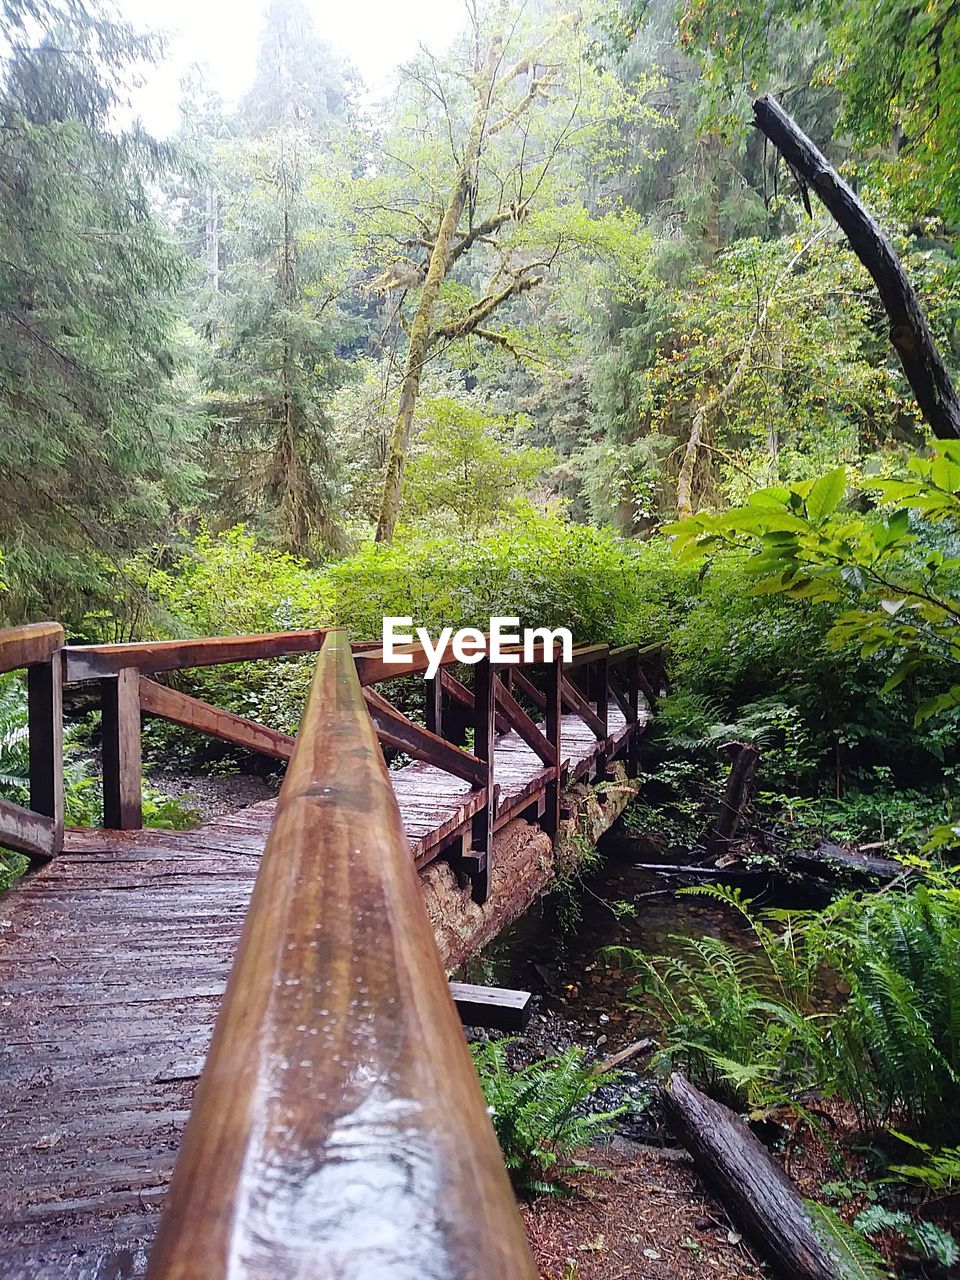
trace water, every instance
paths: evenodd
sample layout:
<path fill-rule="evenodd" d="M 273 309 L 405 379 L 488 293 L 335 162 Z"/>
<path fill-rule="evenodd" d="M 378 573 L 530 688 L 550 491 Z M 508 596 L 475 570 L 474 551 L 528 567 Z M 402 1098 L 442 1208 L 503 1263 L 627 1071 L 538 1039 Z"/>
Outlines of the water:
<path fill-rule="evenodd" d="M 575 890 L 583 912 L 573 927 L 565 927 L 555 896 L 539 901 L 481 953 L 469 961 L 458 976 L 465 981 L 532 991 L 538 998 L 538 1011 L 546 1017 L 545 1052 L 572 1043 L 596 1047 L 607 1055 L 653 1032 L 648 1017 L 625 1007 L 630 976 L 603 955 L 605 947 L 623 946 L 651 954 L 677 954 L 679 947 L 674 937 L 714 936 L 751 950 L 756 944 L 749 926 L 734 912 L 714 902 L 665 890 L 663 878 L 610 858 Z M 634 906 L 634 917 L 616 912 L 610 904 L 625 902 Z"/>

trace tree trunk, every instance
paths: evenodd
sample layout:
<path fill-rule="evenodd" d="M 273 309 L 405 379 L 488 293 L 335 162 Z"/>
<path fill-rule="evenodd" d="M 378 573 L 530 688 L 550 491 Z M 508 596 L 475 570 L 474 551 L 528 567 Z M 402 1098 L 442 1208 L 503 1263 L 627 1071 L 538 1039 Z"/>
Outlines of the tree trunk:
<path fill-rule="evenodd" d="M 756 1250 L 782 1280 L 835 1280 L 840 1272 L 816 1234 L 796 1186 L 737 1114 L 706 1096 L 679 1073 L 675 1072 L 662 1092 L 668 1119 L 694 1160 L 695 1167 Z"/>
<path fill-rule="evenodd" d="M 392 540 L 400 509 L 403 470 L 421 384 L 423 368 L 430 345 L 432 324 L 442 284 L 450 269 L 455 237 L 467 196 L 473 185 L 502 49 L 502 36 L 496 35 L 491 41 L 484 69 L 477 85 L 475 111 L 459 172 L 445 209 L 429 259 L 428 268 L 417 309 L 410 330 L 397 416 L 391 435 L 376 536 L 378 543 Z"/>
<path fill-rule="evenodd" d="M 733 752 L 731 767 L 717 820 L 707 838 L 706 847 L 708 856 L 716 857 L 728 852 L 738 830 L 745 811 L 751 799 L 760 751 L 754 746 L 738 742 L 729 744 L 727 749 Z"/>
<path fill-rule="evenodd" d="M 800 182 L 812 187 L 848 238 L 851 247 L 874 279 L 890 322 L 890 337 L 915 395 L 922 414 L 937 439 L 960 439 L 960 402 L 930 330 L 915 291 L 893 247 L 849 186 L 844 182 L 822 154 L 773 98 L 766 94 L 753 102 L 755 123 L 788 162 Z"/>

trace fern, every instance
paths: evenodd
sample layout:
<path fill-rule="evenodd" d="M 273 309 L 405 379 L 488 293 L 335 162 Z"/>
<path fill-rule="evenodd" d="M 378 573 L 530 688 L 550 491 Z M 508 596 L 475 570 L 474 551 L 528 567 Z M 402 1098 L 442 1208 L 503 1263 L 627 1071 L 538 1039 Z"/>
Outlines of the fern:
<path fill-rule="evenodd" d="M 936 1151 L 929 1145 L 892 1129 L 891 1135 L 922 1153 L 926 1157 L 921 1164 L 900 1164 L 891 1166 L 890 1173 L 897 1175 L 895 1181 L 907 1181 L 925 1188 L 932 1192 L 943 1195 L 952 1194 L 960 1185 L 960 1147 L 944 1147 Z"/>
<path fill-rule="evenodd" d="M 846 1224 L 833 1209 L 816 1201 L 805 1200 L 805 1208 L 819 1240 L 838 1269 L 838 1280 L 889 1280 L 890 1274 L 881 1256 L 858 1232 Z"/>
<path fill-rule="evenodd" d="M 512 1040 L 499 1040 L 472 1045 L 475 1064 L 506 1165 L 518 1193 L 529 1197 L 541 1194 L 563 1194 L 567 1189 L 563 1180 L 572 1173 L 592 1167 L 572 1159 L 575 1153 L 611 1134 L 616 1118 L 630 1109 L 626 1106 L 603 1112 L 590 1111 L 588 1103 L 593 1092 L 619 1078 L 615 1072 L 598 1076 L 585 1059 L 584 1051 L 575 1048 L 513 1070 L 506 1059 Z"/>
<path fill-rule="evenodd" d="M 900 1236 L 912 1251 L 922 1259 L 932 1261 L 943 1267 L 951 1267 L 960 1262 L 960 1246 L 954 1236 L 932 1222 L 914 1217 L 903 1211 L 892 1211 L 880 1205 L 873 1205 L 860 1213 L 854 1221 L 855 1229 L 869 1237 L 885 1232 Z"/>

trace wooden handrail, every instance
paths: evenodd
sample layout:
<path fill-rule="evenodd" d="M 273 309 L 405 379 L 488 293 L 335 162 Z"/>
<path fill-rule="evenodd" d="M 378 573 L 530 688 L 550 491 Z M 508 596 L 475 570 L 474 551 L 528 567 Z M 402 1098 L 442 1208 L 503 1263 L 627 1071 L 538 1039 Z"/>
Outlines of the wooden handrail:
<path fill-rule="evenodd" d="M 52 622 L 43 622 L 0 630 L 0 674 L 24 668 L 47 661 L 53 653 L 62 648 L 64 641 L 64 627 Z"/>
<path fill-rule="evenodd" d="M 301 1280 L 366 1275 L 414 1275 L 459 1280 L 482 1276 L 535 1280 L 536 1272 L 435 944 L 406 835 L 346 638 L 333 631 L 326 638 L 169 1192 L 147 1272 L 149 1280 L 244 1280 L 296 1276 Z"/>
<path fill-rule="evenodd" d="M 113 677 L 123 670 L 132 668 L 146 674 L 195 667 L 203 667 L 245 661 L 292 656 L 318 651 L 326 633 L 324 629 L 309 629 L 274 633 L 197 638 L 182 640 L 141 642 L 85 646 L 67 646 L 64 650 L 64 678 L 68 681 L 81 681 Z"/>

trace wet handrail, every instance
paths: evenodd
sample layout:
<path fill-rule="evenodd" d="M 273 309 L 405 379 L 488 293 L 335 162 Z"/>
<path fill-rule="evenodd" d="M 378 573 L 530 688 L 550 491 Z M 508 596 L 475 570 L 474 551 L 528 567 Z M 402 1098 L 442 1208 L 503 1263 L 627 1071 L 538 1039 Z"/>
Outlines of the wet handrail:
<path fill-rule="evenodd" d="M 396 1280 L 465 1280 L 483 1277 L 535 1280 L 534 1264 L 440 962 L 401 819 L 345 634 L 331 631 L 324 640 L 308 702 L 151 1256 L 147 1280 L 353 1280 L 381 1275 Z"/>

